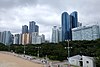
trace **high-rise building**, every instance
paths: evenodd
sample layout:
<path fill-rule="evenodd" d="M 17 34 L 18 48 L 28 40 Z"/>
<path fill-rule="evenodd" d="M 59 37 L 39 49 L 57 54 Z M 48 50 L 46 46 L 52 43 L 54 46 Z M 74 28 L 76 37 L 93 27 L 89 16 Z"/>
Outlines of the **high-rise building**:
<path fill-rule="evenodd" d="M 35 25 L 35 32 L 39 32 L 39 26 L 37 25 Z"/>
<path fill-rule="evenodd" d="M 32 36 L 32 44 L 36 44 L 36 40 L 37 36 Z"/>
<path fill-rule="evenodd" d="M 37 36 L 39 36 L 38 33 L 39 32 L 33 32 L 32 35 L 32 44 L 36 44 L 37 40 Z"/>
<path fill-rule="evenodd" d="M 100 37 L 99 30 L 99 26 L 97 25 L 94 25 L 90 26 L 83 26 L 75 28 L 72 29 L 72 40 L 94 40 L 100 38 L 99 35 Z"/>
<path fill-rule="evenodd" d="M 3 42 L 4 36 L 3 38 L 4 34 L 3 33 L 5 32 L 1 32 L 1 36 L 0 39 L 2 44 Z"/>
<path fill-rule="evenodd" d="M 15 35 L 11 34 L 11 44 L 13 44 L 14 40 L 14 36 Z"/>
<path fill-rule="evenodd" d="M 58 43 L 58 30 L 57 26 L 54 26 L 52 29 L 52 42 L 54 43 Z"/>
<path fill-rule="evenodd" d="M 8 45 L 12 44 L 11 39 L 11 35 L 12 35 L 10 31 L 4 31 L 3 33 L 2 31 L 1 37 L 1 41 L 3 44 Z"/>
<path fill-rule="evenodd" d="M 34 24 L 37 24 L 33 21 L 29 22 L 29 33 L 32 34 L 30 33 L 35 32 L 36 28 L 35 30 L 36 25 Z"/>
<path fill-rule="evenodd" d="M 19 44 L 22 44 L 22 34 L 19 34 Z"/>
<path fill-rule="evenodd" d="M 2 43 L 5 44 L 6 36 L 6 31 L 3 31 L 2 34 Z"/>
<path fill-rule="evenodd" d="M 45 35 L 43 34 L 41 35 L 42 43 L 45 43 Z"/>
<path fill-rule="evenodd" d="M 42 43 L 42 39 L 41 36 L 37 36 L 36 39 L 36 44 L 41 44 Z"/>
<path fill-rule="evenodd" d="M 62 41 L 69 40 L 71 40 L 71 28 L 70 17 L 68 13 L 67 12 L 63 12 L 62 15 Z"/>
<path fill-rule="evenodd" d="M 37 23 L 33 21 L 32 21 L 30 22 L 29 23 L 29 33 L 31 34 L 33 32 L 39 32 L 39 26 L 35 24 Z"/>
<path fill-rule="evenodd" d="M 72 40 L 72 33 L 71 29 L 77 27 L 78 27 L 78 23 L 77 12 L 76 11 L 72 12 L 70 15 L 66 12 L 63 12 L 62 15 L 62 41 L 68 40 Z"/>
<path fill-rule="evenodd" d="M 15 34 L 14 37 L 13 44 L 19 44 L 19 34 Z"/>
<path fill-rule="evenodd" d="M 58 30 L 58 41 L 61 42 L 62 42 L 62 27 L 59 27 Z"/>
<path fill-rule="evenodd" d="M 73 28 L 78 27 L 78 20 L 77 16 L 78 16 L 76 11 L 75 11 L 71 13 L 70 16 L 70 22 L 72 26 L 71 27 Z"/>
<path fill-rule="evenodd" d="M 30 39 L 30 43 L 34 44 L 32 42 L 32 38 L 33 34 L 31 33 L 37 32 L 38 34 L 39 30 L 39 26 L 35 24 L 37 23 L 33 21 L 32 21 L 30 22 L 29 23 L 29 29 Z"/>
<path fill-rule="evenodd" d="M 24 33 L 26 34 L 22 34 L 22 44 L 24 45 L 29 44 L 30 40 L 29 42 L 29 33 Z"/>
<path fill-rule="evenodd" d="M 32 35 L 32 44 L 40 44 L 45 42 L 45 37 L 42 33 L 41 37 L 38 33 L 39 32 L 33 32 Z"/>
<path fill-rule="evenodd" d="M 29 26 L 25 25 L 23 26 L 22 27 L 22 34 L 27 33 L 28 33 L 28 27 Z"/>
<path fill-rule="evenodd" d="M 0 44 L 2 41 L 2 32 L 0 32 Z"/>
<path fill-rule="evenodd" d="M 59 28 L 56 26 L 55 25 L 52 29 L 52 42 L 55 43 L 62 42 L 62 27 L 59 27 Z"/>

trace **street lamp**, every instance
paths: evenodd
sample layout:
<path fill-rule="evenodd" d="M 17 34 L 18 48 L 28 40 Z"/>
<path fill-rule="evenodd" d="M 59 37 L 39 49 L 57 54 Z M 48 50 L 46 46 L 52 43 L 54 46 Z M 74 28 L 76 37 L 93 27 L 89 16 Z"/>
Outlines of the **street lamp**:
<path fill-rule="evenodd" d="M 37 55 L 39 59 L 39 52 L 40 54 L 39 49 L 42 47 L 36 47 L 38 50 L 38 54 Z"/>
<path fill-rule="evenodd" d="M 68 58 L 67 56 L 68 62 L 68 67 L 70 67 L 69 56 L 70 58 L 70 50 L 69 49 L 73 47 L 69 47 L 69 40 L 64 40 L 67 41 L 68 45 L 67 49 L 68 47 Z M 65 48 L 66 50 L 66 47 Z"/>
<path fill-rule="evenodd" d="M 24 45 L 24 58 L 25 56 L 25 43 Z"/>

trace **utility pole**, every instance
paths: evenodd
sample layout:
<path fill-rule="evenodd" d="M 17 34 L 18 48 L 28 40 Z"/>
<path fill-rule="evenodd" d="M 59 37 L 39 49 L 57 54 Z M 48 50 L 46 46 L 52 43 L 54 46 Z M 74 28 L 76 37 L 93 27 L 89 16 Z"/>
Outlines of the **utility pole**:
<path fill-rule="evenodd" d="M 38 59 L 39 57 L 39 46 L 38 48 Z"/>
<path fill-rule="evenodd" d="M 70 48 L 73 48 L 69 46 L 69 40 L 64 40 L 67 41 L 68 47 L 67 46 L 68 50 L 68 58 L 67 56 L 68 62 L 68 67 L 70 67 L 69 56 L 70 58 Z M 65 48 L 66 50 L 66 47 Z"/>
<path fill-rule="evenodd" d="M 40 54 L 39 49 L 42 47 L 35 47 L 38 49 L 38 52 L 37 55 L 39 59 L 39 52 Z"/>
<path fill-rule="evenodd" d="M 69 40 L 67 40 L 68 44 L 68 67 L 70 67 L 69 56 L 70 58 L 70 53 L 69 48 L 70 50 L 69 44 Z"/>
<path fill-rule="evenodd" d="M 25 43 L 24 45 L 24 58 L 25 56 Z"/>

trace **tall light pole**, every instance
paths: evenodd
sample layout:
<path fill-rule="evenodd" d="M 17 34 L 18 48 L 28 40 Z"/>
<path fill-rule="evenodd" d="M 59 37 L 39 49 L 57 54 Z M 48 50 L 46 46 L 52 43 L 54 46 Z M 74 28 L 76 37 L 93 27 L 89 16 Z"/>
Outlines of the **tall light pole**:
<path fill-rule="evenodd" d="M 24 58 L 25 56 L 25 43 L 24 45 Z"/>
<path fill-rule="evenodd" d="M 39 57 L 39 46 L 38 48 L 38 59 Z"/>
<path fill-rule="evenodd" d="M 68 58 L 67 56 L 68 62 L 68 67 L 70 67 L 69 56 L 70 58 L 70 50 L 69 49 L 73 47 L 69 47 L 69 40 L 64 40 L 67 41 L 68 47 L 67 46 L 68 50 Z M 66 50 L 66 47 L 65 48 Z"/>
<path fill-rule="evenodd" d="M 39 49 L 42 47 L 36 47 L 38 50 L 38 54 L 37 55 L 39 59 L 39 52 L 40 54 Z"/>
<path fill-rule="evenodd" d="M 68 44 L 68 67 L 70 67 L 69 56 L 70 58 L 70 53 L 69 48 L 70 50 L 69 44 L 69 40 L 67 40 Z"/>

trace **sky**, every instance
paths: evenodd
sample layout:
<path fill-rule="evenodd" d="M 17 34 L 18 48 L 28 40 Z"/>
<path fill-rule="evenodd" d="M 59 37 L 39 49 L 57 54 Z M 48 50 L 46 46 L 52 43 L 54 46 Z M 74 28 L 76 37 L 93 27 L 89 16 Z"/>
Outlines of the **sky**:
<path fill-rule="evenodd" d="M 61 26 L 61 14 L 64 12 L 68 12 L 69 14 L 75 11 L 79 12 L 78 13 L 78 21 L 82 23 L 83 25 L 100 24 L 100 6 L 99 8 L 100 4 L 100 0 L 0 0 L 0 31 L 6 31 L 4 30 L 8 31 L 10 30 L 13 34 L 17 33 L 21 33 L 22 25 L 29 25 L 29 21 L 35 21 L 38 26 L 39 24 L 39 29 L 40 35 L 43 34 L 45 35 L 47 40 L 50 40 L 51 39 L 52 29 L 53 26 L 59 26 L 57 27 Z"/>

